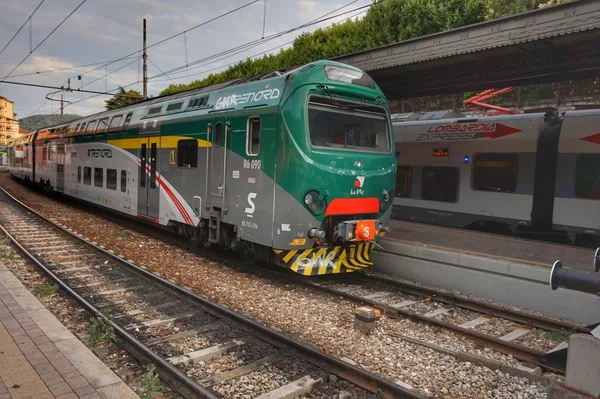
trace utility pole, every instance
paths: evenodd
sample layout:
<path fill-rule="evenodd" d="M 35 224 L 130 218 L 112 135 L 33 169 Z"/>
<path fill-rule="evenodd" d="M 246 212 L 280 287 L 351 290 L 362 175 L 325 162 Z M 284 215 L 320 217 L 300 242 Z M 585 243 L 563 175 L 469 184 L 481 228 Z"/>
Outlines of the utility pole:
<path fill-rule="evenodd" d="M 60 109 L 61 113 L 60 122 L 62 125 L 63 121 L 64 103 L 64 96 L 65 95 L 61 94 L 61 102 Z"/>
<path fill-rule="evenodd" d="M 143 60 L 143 98 L 147 100 L 147 63 L 146 42 L 146 20 L 144 17 L 143 22 L 143 56 L 142 54 Z"/>

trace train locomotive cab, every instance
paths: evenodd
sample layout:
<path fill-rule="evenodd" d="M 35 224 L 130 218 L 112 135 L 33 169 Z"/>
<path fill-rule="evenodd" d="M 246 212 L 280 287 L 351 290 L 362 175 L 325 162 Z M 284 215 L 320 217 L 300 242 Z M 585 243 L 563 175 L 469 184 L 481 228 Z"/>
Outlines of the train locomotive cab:
<path fill-rule="evenodd" d="M 295 200 L 291 204 L 279 201 L 275 205 L 276 233 L 273 246 L 281 264 L 301 274 L 314 275 L 361 271 L 372 265 L 370 255 L 380 237 L 388 231 L 395 180 L 396 159 L 389 110 L 384 96 L 373 80 L 365 73 L 350 66 L 329 62 L 306 66 L 299 73 L 291 74 L 294 90 L 287 99 L 282 100 L 281 108 L 284 151 L 279 151 L 277 181 Z"/>

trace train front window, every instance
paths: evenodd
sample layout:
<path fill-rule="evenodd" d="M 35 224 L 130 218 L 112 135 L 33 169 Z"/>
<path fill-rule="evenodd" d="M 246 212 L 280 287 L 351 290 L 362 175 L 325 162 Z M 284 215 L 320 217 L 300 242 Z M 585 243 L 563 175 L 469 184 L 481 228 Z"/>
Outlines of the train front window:
<path fill-rule="evenodd" d="M 310 96 L 308 110 L 308 125 L 311 144 L 316 147 L 331 149 L 369 152 L 388 153 L 390 149 L 390 135 L 385 108 L 318 96 Z"/>

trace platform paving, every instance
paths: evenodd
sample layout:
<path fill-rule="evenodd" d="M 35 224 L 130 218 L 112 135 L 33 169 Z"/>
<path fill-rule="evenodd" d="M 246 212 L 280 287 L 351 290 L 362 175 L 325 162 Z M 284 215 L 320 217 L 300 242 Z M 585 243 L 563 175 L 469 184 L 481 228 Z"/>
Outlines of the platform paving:
<path fill-rule="evenodd" d="M 551 268 L 556 260 L 561 260 L 565 267 L 593 271 L 593 263 L 594 251 L 590 249 L 512 237 L 420 223 L 391 219 L 390 224 L 392 231 L 386 236 L 386 240 L 396 241 L 422 248 L 426 247 L 431 249 L 472 255 L 478 257 Z M 381 245 L 386 248 L 385 239 Z"/>
<path fill-rule="evenodd" d="M 14 398 L 57 399 L 81 398 L 86 399 L 139 398 L 133 391 L 53 316 L 20 282 L 5 266 L 0 265 L 0 399 Z"/>

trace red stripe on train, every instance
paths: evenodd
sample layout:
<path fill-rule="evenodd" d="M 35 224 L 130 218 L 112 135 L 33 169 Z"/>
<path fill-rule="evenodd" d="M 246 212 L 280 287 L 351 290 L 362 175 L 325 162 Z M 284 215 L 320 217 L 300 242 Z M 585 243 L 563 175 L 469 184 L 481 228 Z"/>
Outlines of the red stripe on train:
<path fill-rule="evenodd" d="M 355 214 L 374 213 L 378 213 L 380 208 L 379 198 L 338 198 L 331 201 L 326 210 L 326 216 L 333 215 Z"/>

